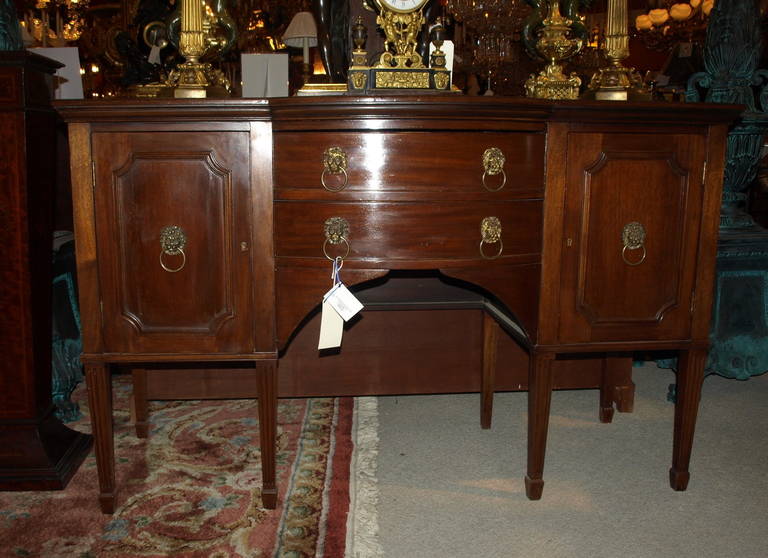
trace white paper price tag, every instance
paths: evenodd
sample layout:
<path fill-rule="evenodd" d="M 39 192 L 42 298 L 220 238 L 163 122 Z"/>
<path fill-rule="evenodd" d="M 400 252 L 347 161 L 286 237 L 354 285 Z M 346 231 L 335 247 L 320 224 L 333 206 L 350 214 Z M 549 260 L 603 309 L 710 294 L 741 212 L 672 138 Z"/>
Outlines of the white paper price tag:
<path fill-rule="evenodd" d="M 348 321 L 363 308 L 363 304 L 351 293 L 345 285 L 338 283 L 324 296 L 324 301 L 329 303 L 338 313 L 342 317 L 344 321 Z"/>
<path fill-rule="evenodd" d="M 321 320 L 318 350 L 340 347 L 342 339 L 344 320 L 327 300 L 324 300 L 322 307 Z"/>

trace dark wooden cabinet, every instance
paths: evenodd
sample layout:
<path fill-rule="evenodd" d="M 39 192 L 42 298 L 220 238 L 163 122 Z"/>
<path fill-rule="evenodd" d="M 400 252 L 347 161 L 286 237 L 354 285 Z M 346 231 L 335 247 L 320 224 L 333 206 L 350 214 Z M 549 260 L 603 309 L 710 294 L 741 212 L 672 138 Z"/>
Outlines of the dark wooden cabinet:
<path fill-rule="evenodd" d="M 249 166 L 249 131 L 190 131 L 98 132 L 91 135 L 96 184 L 94 199 L 98 269 L 102 292 L 102 312 L 111 318 L 103 323 L 105 345 L 111 353 L 249 353 L 255 348 L 254 288 L 261 278 L 252 275 L 252 207 Z M 177 234 L 179 247 L 163 247 L 164 234 Z M 261 339 L 261 346 L 271 347 L 271 338 Z"/>
<path fill-rule="evenodd" d="M 60 63 L 23 51 L 19 52 L 0 52 L 0 223 L 0 393 L 0 490 L 47 490 L 64 488 L 91 448 L 91 436 L 65 427 L 54 414 L 51 373 L 53 216 L 56 176 L 56 114 L 50 104 L 53 87 L 53 73 Z"/>
<path fill-rule="evenodd" d="M 142 366 L 160 362 L 255 363 L 266 504 L 274 505 L 275 376 L 278 350 L 283 351 L 330 286 L 331 258 L 343 256 L 342 280 L 351 287 L 401 271 L 418 271 L 460 280 L 493 301 L 494 314 L 529 354 L 529 444 L 527 494 L 532 500 L 540 497 L 554 367 L 562 381 L 567 366 L 552 364 L 574 353 L 593 353 L 602 359 L 604 377 L 636 350 L 671 349 L 680 351 L 671 485 L 685 490 L 707 340 L 726 132 L 740 108 L 728 106 L 561 102 L 447 96 L 323 97 L 270 100 L 200 100 L 61 103 L 58 108 L 70 123 L 80 289 L 84 315 L 84 354 L 96 423 L 102 506 L 108 511 L 114 504 L 114 474 L 106 365 L 114 362 Z M 184 253 L 162 254 L 162 230 L 175 225 L 185 232 Z M 622 397 L 601 389 L 601 417 L 606 421 Z M 362 392 L 396 389 L 375 370 Z M 315 384 L 312 392 L 333 392 Z"/>
<path fill-rule="evenodd" d="M 559 338 L 566 343 L 690 338 L 701 219 L 703 211 L 703 180 L 706 157 L 706 136 L 701 133 L 639 133 L 622 132 L 572 132 L 568 134 L 564 236 L 565 244 L 563 263 Z"/>

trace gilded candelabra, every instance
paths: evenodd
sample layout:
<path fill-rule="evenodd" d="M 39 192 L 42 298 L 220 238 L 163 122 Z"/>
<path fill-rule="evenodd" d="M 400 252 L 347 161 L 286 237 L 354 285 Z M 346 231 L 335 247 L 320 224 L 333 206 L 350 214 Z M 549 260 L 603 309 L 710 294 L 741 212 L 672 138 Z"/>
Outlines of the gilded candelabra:
<path fill-rule="evenodd" d="M 174 96 L 178 98 L 203 98 L 209 96 L 227 96 L 231 88 L 231 84 L 224 74 L 219 70 L 214 69 L 210 63 L 201 62 L 200 59 L 215 42 L 206 31 L 204 12 L 204 3 L 200 0 L 181 0 L 181 30 L 179 36 L 179 53 L 185 57 L 185 61 L 169 74 L 168 85 L 174 88 Z"/>
<path fill-rule="evenodd" d="M 629 40 L 628 29 L 627 0 L 608 0 L 607 21 L 605 41 L 605 52 L 608 62 L 607 66 L 599 69 L 592 77 L 584 97 L 599 100 L 650 100 L 650 92 L 645 86 L 641 77 L 634 69 L 625 67 L 621 61 L 629 57 Z"/>
<path fill-rule="evenodd" d="M 583 47 L 583 42 L 579 37 L 574 37 L 571 28 L 573 20 L 563 17 L 560 13 L 558 0 L 551 0 L 547 17 L 542 22 L 543 26 L 535 45 L 537 52 L 547 60 L 547 66 L 537 75 L 531 75 L 525 85 L 527 97 L 555 99 L 574 99 L 578 98 L 581 79 L 573 72 L 569 77 L 564 74 L 560 62 L 576 54 Z"/>

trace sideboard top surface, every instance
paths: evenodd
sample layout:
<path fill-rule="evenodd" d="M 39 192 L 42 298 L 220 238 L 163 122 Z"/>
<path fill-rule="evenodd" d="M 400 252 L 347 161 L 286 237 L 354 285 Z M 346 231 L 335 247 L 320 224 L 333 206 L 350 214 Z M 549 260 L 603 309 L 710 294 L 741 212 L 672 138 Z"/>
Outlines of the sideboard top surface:
<path fill-rule="evenodd" d="M 744 110 L 741 105 L 698 103 L 693 104 L 653 102 L 648 103 L 597 101 L 553 101 L 507 97 L 475 97 L 460 95 L 435 95 L 361 96 L 342 95 L 265 99 L 135 99 L 58 101 L 53 104 L 67 122 L 131 122 L 135 120 L 165 122 L 194 121 L 228 121 L 257 120 L 272 121 L 276 130 L 297 129 L 308 126 L 324 128 L 346 128 L 346 121 L 366 122 L 365 127 L 374 128 L 383 120 L 401 122 L 408 128 L 408 122 L 416 121 L 468 123 L 477 128 L 496 128 L 514 122 L 536 124 L 557 121 L 616 123 L 636 123 L 662 125 L 698 125 L 731 122 Z"/>

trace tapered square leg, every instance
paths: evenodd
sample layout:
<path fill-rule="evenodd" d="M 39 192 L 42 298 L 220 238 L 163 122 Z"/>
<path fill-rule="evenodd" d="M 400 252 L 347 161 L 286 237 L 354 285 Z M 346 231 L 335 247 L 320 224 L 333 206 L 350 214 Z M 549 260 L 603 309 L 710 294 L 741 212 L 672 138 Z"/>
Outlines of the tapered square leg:
<path fill-rule="evenodd" d="M 496 355 L 499 326 L 493 318 L 485 311 L 483 314 L 483 343 L 482 366 L 481 391 L 481 428 L 488 429 L 491 427 L 492 419 L 495 382 Z"/>
<path fill-rule="evenodd" d="M 529 377 L 528 406 L 528 440 L 527 473 L 525 480 L 526 492 L 527 497 L 532 500 L 537 500 L 541 498 L 544 483 L 543 478 L 543 473 L 553 382 L 552 369 L 553 353 L 534 353 L 530 354 Z"/>
<path fill-rule="evenodd" d="M 91 424 L 94 440 L 99 487 L 99 500 L 101 511 L 109 515 L 114 512 L 116 499 L 115 484 L 115 465 L 112 408 L 112 386 L 108 366 L 102 363 L 87 363 L 85 369 Z"/>
<path fill-rule="evenodd" d="M 276 471 L 275 461 L 276 457 L 275 449 L 277 421 L 277 393 L 276 389 L 277 369 L 278 364 L 276 360 L 258 361 L 256 365 L 258 373 L 258 405 L 262 470 L 262 498 L 263 506 L 268 509 L 274 509 L 277 504 Z"/>
<path fill-rule="evenodd" d="M 131 372 L 132 378 L 135 427 L 136 434 L 138 438 L 147 438 L 149 429 L 149 415 L 147 395 L 147 374 L 145 369 L 133 369 Z"/>
<path fill-rule="evenodd" d="M 689 465 L 692 449 L 694 432 L 704 375 L 707 351 L 703 349 L 681 350 L 678 362 L 677 383 L 673 443 L 673 453 L 672 466 L 669 472 L 671 488 L 680 492 L 686 490 L 690 478 Z"/>

